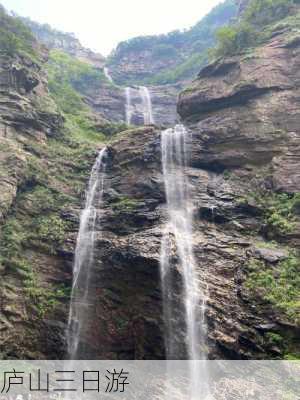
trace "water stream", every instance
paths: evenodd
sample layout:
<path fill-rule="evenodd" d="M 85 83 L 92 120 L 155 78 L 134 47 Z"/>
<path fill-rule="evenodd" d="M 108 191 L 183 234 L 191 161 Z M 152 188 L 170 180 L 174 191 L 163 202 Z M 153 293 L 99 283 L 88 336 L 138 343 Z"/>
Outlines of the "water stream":
<path fill-rule="evenodd" d="M 126 98 L 125 108 L 126 120 L 126 124 L 129 125 L 131 124 L 132 114 L 133 108 L 132 110 L 131 97 L 131 89 L 130 87 L 126 87 L 125 90 L 125 100 Z"/>
<path fill-rule="evenodd" d="M 152 109 L 152 105 L 151 96 L 150 92 L 148 88 L 144 86 L 140 86 L 139 88 L 139 92 L 142 100 L 143 111 L 144 121 L 144 125 L 147 125 L 155 123 L 154 122 Z"/>
<path fill-rule="evenodd" d="M 113 79 L 111 75 L 110 74 L 109 69 L 106 67 L 104 67 L 103 70 L 105 77 L 112 83 L 113 83 Z"/>
<path fill-rule="evenodd" d="M 94 247 L 96 235 L 95 229 L 97 216 L 102 200 L 107 148 L 103 148 L 99 153 L 92 169 L 87 190 L 85 206 L 81 213 L 79 230 L 77 238 L 73 271 L 73 280 L 69 316 L 67 334 L 68 355 L 71 360 L 85 358 L 84 352 L 80 348 L 85 322 L 88 318 L 92 318 L 90 311 L 90 305 L 88 301 L 88 297 L 90 285 L 90 276 L 94 262 Z"/>
<path fill-rule="evenodd" d="M 166 225 L 161 247 L 161 276 L 163 295 L 165 321 L 167 330 L 166 339 L 167 359 L 177 359 L 182 356 L 176 353 L 178 347 L 176 343 L 178 332 L 172 331 L 174 321 L 179 310 L 174 309 L 172 278 L 176 267 L 182 280 L 182 291 L 179 295 L 179 299 L 183 303 L 184 317 L 184 334 L 186 350 L 186 358 L 190 360 L 206 360 L 206 354 L 205 348 L 206 336 L 205 311 L 205 293 L 201 290 L 201 286 L 197 272 L 193 249 L 192 224 L 192 206 L 189 191 L 189 184 L 186 172 L 188 155 L 187 151 L 189 134 L 183 125 L 177 125 L 173 128 L 167 129 L 161 133 L 161 144 L 163 175 L 167 202 L 168 221 Z M 202 392 L 205 385 L 201 383 L 206 381 L 204 363 L 190 362 L 190 377 L 193 384 L 192 391 L 193 397 Z"/>
<path fill-rule="evenodd" d="M 128 126 L 132 123 L 132 119 L 134 114 L 142 115 L 142 120 L 144 125 L 154 124 L 154 120 L 153 116 L 151 96 L 150 92 L 148 88 L 144 86 L 139 86 L 138 89 L 129 87 L 125 87 L 125 108 L 126 122 Z M 141 101 L 141 103 L 138 102 Z"/>

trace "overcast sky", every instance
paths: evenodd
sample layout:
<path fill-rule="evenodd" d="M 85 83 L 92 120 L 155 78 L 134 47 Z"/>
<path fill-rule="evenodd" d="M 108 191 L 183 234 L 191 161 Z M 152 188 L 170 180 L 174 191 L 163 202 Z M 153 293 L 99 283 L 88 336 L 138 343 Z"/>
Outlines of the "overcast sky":
<path fill-rule="evenodd" d="M 20 15 L 29 17 L 34 20 L 43 23 L 47 23 L 57 29 L 69 32 L 74 32 L 84 45 L 105 55 L 109 53 L 119 42 L 136 36 L 153 34 L 166 33 L 175 29 L 182 29 L 190 27 L 205 15 L 212 7 L 221 2 L 220 0 L 120 0 L 0 0 L 6 9 L 15 11 Z"/>

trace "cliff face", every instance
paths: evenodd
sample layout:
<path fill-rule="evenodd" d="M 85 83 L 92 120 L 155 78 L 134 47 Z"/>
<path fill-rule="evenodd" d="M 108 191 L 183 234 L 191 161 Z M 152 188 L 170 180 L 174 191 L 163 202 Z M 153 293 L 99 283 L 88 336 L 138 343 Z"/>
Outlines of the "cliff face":
<path fill-rule="evenodd" d="M 46 24 L 40 24 L 33 21 L 27 18 L 22 18 L 22 20 L 31 30 L 36 38 L 42 43 L 46 45 L 48 49 L 54 49 L 61 50 L 66 53 L 74 57 L 79 60 L 88 64 L 94 67 L 102 69 L 105 63 L 105 57 L 98 53 L 93 52 L 93 51 L 82 46 L 79 40 L 71 33 L 67 33 L 56 30 L 52 28 Z"/>
<path fill-rule="evenodd" d="M 300 142 L 299 121 L 299 42 L 297 28 L 292 32 L 284 29 L 275 34 L 265 43 L 246 55 L 223 59 L 212 64 L 201 71 L 197 80 L 179 96 L 178 111 L 186 125 L 192 131 L 191 154 L 191 165 L 188 171 L 194 207 L 194 246 L 198 272 L 207 285 L 209 295 L 207 305 L 209 358 L 269 358 L 297 356 L 299 349 L 299 312 L 297 303 L 299 263 L 298 249 L 300 236 L 299 203 L 299 146 Z M 97 332 L 93 339 L 89 337 L 91 352 L 99 357 L 155 358 L 164 356 L 162 317 L 162 303 L 159 274 L 160 248 L 166 213 L 160 150 L 160 132 L 151 127 L 126 133 L 109 147 L 110 165 L 108 169 L 102 214 L 98 227 L 96 288 L 98 313 L 90 332 Z"/>
<path fill-rule="evenodd" d="M 117 84 L 126 85 L 148 84 L 150 85 L 171 84 L 186 80 L 191 80 L 196 74 L 201 66 L 207 62 L 207 50 L 214 45 L 215 37 L 215 33 L 218 28 L 229 23 L 231 19 L 235 17 L 237 9 L 235 1 L 231 0 L 226 0 L 217 6 L 206 16 L 191 28 L 184 31 L 174 31 L 164 35 L 137 37 L 120 43 L 110 56 L 108 60 L 108 65 L 111 71 L 112 77 Z"/>
<path fill-rule="evenodd" d="M 193 209 L 193 241 L 197 271 L 207 287 L 208 352 L 210 358 L 268 358 L 297 356 L 299 352 L 299 305 L 297 301 L 299 286 L 300 199 L 299 150 L 300 143 L 299 82 L 299 31 L 295 23 L 292 29 L 285 25 L 278 25 L 268 41 L 243 55 L 222 59 L 204 68 L 192 85 L 180 94 L 177 111 L 192 134 L 189 148 L 191 155 L 188 171 Z M 48 92 L 46 76 L 43 69 L 48 53 L 31 37 L 30 49 L 34 51 L 34 58 L 15 50 L 13 55 L 6 52 L 0 59 L 0 224 L 0 275 L 0 350 L 2 358 L 64 358 L 66 349 L 65 338 L 75 245 L 78 230 L 80 210 L 84 202 L 84 189 L 98 149 L 104 145 L 87 130 L 79 142 L 73 135 L 74 125 L 69 129 Z M 154 127 L 144 127 L 129 130 L 117 135 L 109 146 L 103 201 L 96 223 L 95 267 L 91 279 L 93 283 L 89 293 L 94 315 L 85 328 L 86 358 L 156 359 L 165 357 L 163 313 L 159 266 L 162 235 L 167 217 L 165 193 L 161 163 L 160 130 Z M 92 108 L 106 109 L 109 117 L 124 118 L 124 91 L 119 87 L 115 105 L 111 101 L 112 93 L 108 93 L 106 104 L 103 93 L 87 85 L 83 92 Z M 156 87 L 149 87 L 153 95 L 154 119 L 170 118 L 169 101 Z M 176 246 L 174 238 L 170 236 L 175 261 Z M 162 106 L 155 105 L 158 96 Z M 182 280 L 178 272 L 178 287 Z"/>
<path fill-rule="evenodd" d="M 65 352 L 64 339 L 72 270 L 72 249 L 75 245 L 78 218 L 77 216 L 82 194 L 96 149 L 87 144 L 77 143 L 70 136 L 63 124 L 63 118 L 48 92 L 47 81 L 43 66 L 47 58 L 47 53 L 19 22 L 7 16 L 0 10 L 1 26 L 8 32 L 14 32 L 19 40 L 17 48 L 5 50 L 1 47 L 0 66 L 0 218 L 1 229 L 0 234 L 0 333 L 1 343 L 0 348 L 1 358 L 39 359 L 48 358 L 63 358 Z"/>
<path fill-rule="evenodd" d="M 231 352 L 240 347 L 239 353 L 243 354 L 244 343 L 249 348 L 245 354 L 256 354 L 266 350 L 266 339 L 273 332 L 292 337 L 299 327 L 297 306 L 282 299 L 288 293 L 277 293 L 271 285 L 264 288 L 263 277 L 269 279 L 283 291 L 296 279 L 298 266 L 285 283 L 285 289 L 280 287 L 280 280 L 289 261 L 299 245 L 300 222 L 296 204 L 300 192 L 299 167 L 299 72 L 296 66 L 299 62 L 299 32 L 295 26 L 294 33 L 284 29 L 276 33 L 267 43 L 254 49 L 251 53 L 218 61 L 202 70 L 194 84 L 180 95 L 178 111 L 193 133 L 192 164 L 206 176 L 201 186 L 203 190 L 198 203 L 198 216 L 209 222 L 213 230 L 204 248 L 198 245 L 195 252 L 201 256 L 205 248 L 209 255 L 203 267 L 208 273 L 208 283 L 211 288 L 209 317 L 211 329 L 210 336 L 216 338 L 220 346 Z M 216 253 L 223 254 L 220 259 L 214 259 Z M 290 300 L 297 296 L 295 291 Z M 283 213 L 285 206 L 289 211 Z M 272 352 L 280 350 L 273 347 Z"/>

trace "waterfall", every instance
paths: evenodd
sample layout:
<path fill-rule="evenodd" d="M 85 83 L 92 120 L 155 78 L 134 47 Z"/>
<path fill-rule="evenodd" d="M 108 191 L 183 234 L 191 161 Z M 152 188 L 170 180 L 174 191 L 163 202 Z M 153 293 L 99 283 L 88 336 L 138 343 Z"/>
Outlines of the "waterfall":
<path fill-rule="evenodd" d="M 71 299 L 67 332 L 67 337 L 68 351 L 70 359 L 75 359 L 80 358 L 81 354 L 79 347 L 82 338 L 85 322 L 89 317 L 89 310 L 88 297 L 90 285 L 90 275 L 92 271 L 94 258 L 95 229 L 97 214 L 97 209 L 99 209 L 102 200 L 104 179 L 105 175 L 106 155 L 107 149 L 103 148 L 99 153 L 91 171 L 86 198 L 85 207 L 81 213 L 79 230 L 77 238 L 73 271 L 73 279 Z"/>
<path fill-rule="evenodd" d="M 112 84 L 113 82 L 112 76 L 111 76 L 107 67 L 104 67 L 103 70 L 105 76 Z"/>
<path fill-rule="evenodd" d="M 148 88 L 144 86 L 140 86 L 139 89 L 139 91 L 142 101 L 143 108 L 144 124 L 145 125 L 153 124 L 154 122 L 152 110 L 152 107 L 151 96 Z"/>
<path fill-rule="evenodd" d="M 137 88 L 125 87 L 125 107 L 126 121 L 127 125 L 131 125 L 132 121 L 133 114 L 139 118 L 141 115 L 141 121 L 145 125 L 153 124 L 154 122 L 152 108 L 151 96 L 148 88 L 143 86 L 139 86 L 137 90 Z M 140 125 L 140 119 L 138 119 L 138 125 Z"/>
<path fill-rule="evenodd" d="M 182 302 L 185 329 L 184 336 L 186 340 L 185 351 L 189 360 L 205 360 L 206 356 L 205 351 L 206 332 L 205 319 L 205 296 L 200 287 L 196 271 L 196 266 L 193 251 L 192 224 L 192 215 L 186 171 L 187 163 L 187 143 L 189 134 L 183 125 L 178 125 L 161 133 L 161 144 L 163 175 L 166 195 L 168 214 L 168 222 L 164 234 L 161 247 L 161 275 L 165 320 L 167 328 L 166 341 L 167 359 L 175 359 L 181 356 L 176 353 L 176 339 L 178 332 L 171 331 L 174 326 L 174 321 L 178 316 L 179 312 L 178 307 L 174 310 L 174 285 L 172 277 L 176 268 L 177 268 L 182 280 L 183 292 L 177 296 Z M 199 380 L 206 381 L 203 363 L 190 362 L 193 397 L 203 390 L 203 385 L 199 388 Z"/>
<path fill-rule="evenodd" d="M 129 125 L 131 124 L 132 113 L 131 96 L 131 91 L 130 87 L 126 87 L 125 90 L 125 96 L 126 100 L 125 107 L 126 120 L 126 124 Z"/>

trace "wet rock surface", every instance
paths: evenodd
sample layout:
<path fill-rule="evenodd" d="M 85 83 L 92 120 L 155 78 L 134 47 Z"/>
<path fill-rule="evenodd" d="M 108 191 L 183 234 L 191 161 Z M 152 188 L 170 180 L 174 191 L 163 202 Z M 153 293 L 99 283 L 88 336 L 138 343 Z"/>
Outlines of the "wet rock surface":
<path fill-rule="evenodd" d="M 283 32 L 253 52 L 252 57 L 236 57 L 218 62 L 205 68 L 191 87 L 180 94 L 178 111 L 192 135 L 189 164 L 186 172 L 189 178 L 193 213 L 193 243 L 200 288 L 207 290 L 208 358 L 245 359 L 282 358 L 285 350 L 269 338 L 279 334 L 294 354 L 299 347 L 297 340 L 299 329 L 298 323 L 247 284 L 253 266 L 272 271 L 288 259 L 300 243 L 299 204 L 293 204 L 293 218 L 285 233 L 277 229 L 270 221 L 267 199 L 284 193 L 288 202 L 299 190 L 299 61 L 298 41 L 292 43 Z M 25 242 L 24 260 L 33 266 L 29 287 L 27 265 L 1 263 L 0 316 L 1 351 L 3 358 L 64 358 L 66 354 L 65 332 L 70 295 L 60 292 L 49 310 L 50 296 L 42 309 L 32 308 L 41 297 L 33 283 L 37 279 L 43 292 L 71 286 L 72 269 L 80 212 L 84 202 L 83 189 L 98 149 L 80 149 L 83 153 L 60 154 L 61 149 L 49 147 L 51 140 L 60 137 L 63 119 L 48 96 L 45 77 L 39 66 L 29 60 L 0 58 L 0 185 L 0 219 L 7 232 L 7 221 L 25 223 L 24 216 L 39 223 L 38 216 L 54 206 L 49 199 L 34 203 L 31 193 L 38 186 L 50 186 L 52 200 L 61 194 L 73 198 L 57 208 L 56 213 L 67 225 L 52 249 L 47 241 L 48 231 L 39 230 L 40 240 L 30 236 L 22 237 L 19 226 L 13 243 Z M 151 126 L 124 131 L 109 145 L 103 202 L 99 207 L 96 226 L 95 265 L 88 302 L 93 317 L 86 326 L 84 346 L 87 358 L 116 359 L 158 359 L 165 358 L 163 309 L 159 270 L 162 233 L 166 222 L 166 204 L 160 154 L 160 130 Z M 91 106 L 109 119 L 124 120 L 124 92 L 107 85 L 107 93 L 87 90 L 86 97 Z M 150 88 L 153 92 L 154 117 L 159 125 L 167 125 L 173 121 L 173 87 L 165 94 Z M 55 171 L 57 176 L 45 178 L 41 171 Z M 182 290 L 181 275 L 178 269 L 178 291 Z M 29 162 L 34 154 L 41 166 Z M 182 331 L 178 331 L 178 341 L 185 341 Z M 173 257 L 176 261 L 175 241 Z M 41 98 L 49 99 L 44 105 Z M 32 297 L 28 300 L 28 288 Z"/>

